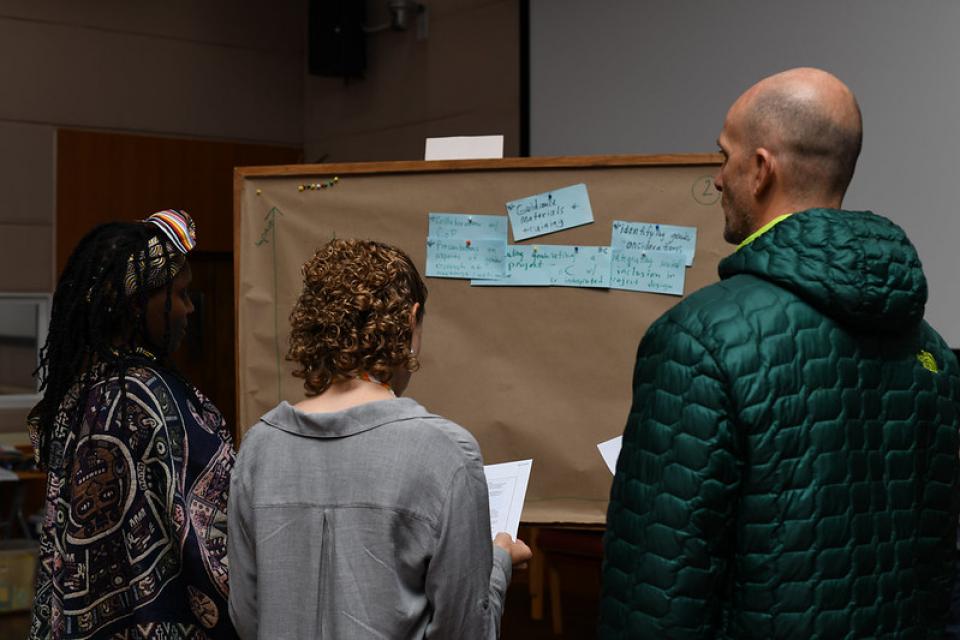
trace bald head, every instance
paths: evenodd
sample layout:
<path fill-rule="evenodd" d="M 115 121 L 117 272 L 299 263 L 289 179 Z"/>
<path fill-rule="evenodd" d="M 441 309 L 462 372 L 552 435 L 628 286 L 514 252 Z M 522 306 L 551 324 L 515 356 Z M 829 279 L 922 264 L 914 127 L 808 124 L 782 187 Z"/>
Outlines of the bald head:
<path fill-rule="evenodd" d="M 862 126 L 860 110 L 853 94 L 848 87 L 832 74 L 814 68 L 796 68 L 765 78 L 742 95 L 730 110 L 729 118 L 737 118 L 746 144 L 754 148 L 764 147 L 777 154 L 784 164 L 784 188 L 803 196 L 842 196 L 850 183 L 862 143 Z"/>

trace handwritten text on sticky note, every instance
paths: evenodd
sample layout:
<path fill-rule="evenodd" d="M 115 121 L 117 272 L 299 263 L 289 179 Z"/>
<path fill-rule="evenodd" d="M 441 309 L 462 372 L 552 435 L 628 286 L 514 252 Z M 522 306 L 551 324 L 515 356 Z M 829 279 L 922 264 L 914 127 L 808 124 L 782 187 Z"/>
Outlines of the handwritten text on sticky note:
<path fill-rule="evenodd" d="M 612 225 L 611 245 L 614 250 L 621 249 L 660 252 L 677 254 L 683 256 L 686 266 L 692 266 L 696 248 L 696 241 L 697 231 L 696 227 L 690 227 L 661 224 L 615 220 Z"/>
<path fill-rule="evenodd" d="M 506 206 L 513 232 L 514 240 L 518 241 L 593 222 L 593 216 L 585 183 L 572 186 L 508 202 Z"/>
<path fill-rule="evenodd" d="M 456 278 L 502 278 L 505 274 L 504 260 L 506 249 L 506 241 L 496 239 L 486 239 L 468 240 L 427 238 L 426 276 L 431 277 Z"/>
<path fill-rule="evenodd" d="M 505 257 L 505 277 L 498 279 L 474 280 L 470 283 L 475 286 L 550 286 L 553 268 L 552 255 L 548 252 L 534 252 L 535 247 L 531 245 L 509 245 L 506 250 Z"/>
<path fill-rule="evenodd" d="M 500 215 L 461 214 L 443 213 L 428 213 L 428 237 L 439 239 L 466 239 L 497 238 L 506 241 L 507 235 L 508 217 Z"/>
<path fill-rule="evenodd" d="M 686 268 L 683 256 L 672 253 L 618 249 L 612 249 L 610 288 L 675 295 L 683 295 L 685 272 Z"/>
<path fill-rule="evenodd" d="M 507 248 L 506 257 L 506 277 L 496 280 L 478 280 L 471 283 L 476 286 L 559 286 L 608 288 L 609 284 L 611 252 L 609 247 L 603 246 L 532 245 L 512 245 Z"/>
<path fill-rule="evenodd" d="M 553 273 L 552 282 L 553 286 L 562 286 L 596 288 L 606 288 L 610 286 L 611 254 L 610 247 L 602 246 L 570 246 L 558 260 Z"/>

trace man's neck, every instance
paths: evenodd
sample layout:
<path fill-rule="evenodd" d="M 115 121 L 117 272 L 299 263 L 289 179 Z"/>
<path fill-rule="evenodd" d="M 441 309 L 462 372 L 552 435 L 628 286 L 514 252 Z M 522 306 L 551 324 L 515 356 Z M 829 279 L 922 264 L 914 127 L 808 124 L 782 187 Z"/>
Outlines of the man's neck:
<path fill-rule="evenodd" d="M 754 219 L 755 230 L 761 228 L 781 216 L 815 208 L 830 208 L 839 209 L 842 205 L 842 197 L 801 197 L 803 198 L 781 196 L 772 198 L 768 202 L 763 204 Z"/>
<path fill-rule="evenodd" d="M 814 208 L 840 208 L 842 198 L 782 198 L 773 198 L 760 209 L 759 213 L 755 213 L 752 232 L 738 245 L 738 248 L 749 244 L 757 237 L 761 235 L 774 225 L 792 214 Z"/>

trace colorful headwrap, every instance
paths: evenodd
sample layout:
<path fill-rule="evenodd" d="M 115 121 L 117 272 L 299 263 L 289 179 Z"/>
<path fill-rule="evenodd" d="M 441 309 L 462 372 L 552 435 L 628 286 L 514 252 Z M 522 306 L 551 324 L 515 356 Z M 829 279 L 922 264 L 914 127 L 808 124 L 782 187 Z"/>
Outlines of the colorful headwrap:
<path fill-rule="evenodd" d="M 196 245 L 196 229 L 193 220 L 186 211 L 169 209 L 157 212 L 148 217 L 145 222 L 154 224 L 159 228 L 182 254 L 188 254 Z"/>
<path fill-rule="evenodd" d="M 125 282 L 125 292 L 128 297 L 137 292 L 137 274 L 138 266 L 147 290 L 152 290 L 165 285 L 177 275 L 186 262 L 186 254 L 196 246 L 196 232 L 195 223 L 186 211 L 169 209 L 154 213 L 142 222 L 158 227 L 160 234 L 149 239 L 146 258 L 141 254 L 129 258 Z"/>

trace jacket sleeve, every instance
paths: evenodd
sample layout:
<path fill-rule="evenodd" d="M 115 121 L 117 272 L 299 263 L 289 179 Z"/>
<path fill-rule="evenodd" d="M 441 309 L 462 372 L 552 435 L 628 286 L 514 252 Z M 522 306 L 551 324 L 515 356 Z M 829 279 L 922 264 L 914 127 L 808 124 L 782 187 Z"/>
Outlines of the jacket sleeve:
<path fill-rule="evenodd" d="M 487 488 L 482 469 L 467 465 L 457 471 L 445 503 L 436 549 L 427 569 L 426 582 L 426 595 L 432 606 L 432 616 L 425 633 L 425 638 L 449 638 L 485 640 L 498 638 L 506 590 L 511 577 L 512 568 L 509 553 L 492 545 Z"/>
<path fill-rule="evenodd" d="M 602 638 L 628 638 L 647 637 L 685 639 L 718 637 L 723 598 L 728 587 L 728 567 L 732 552 L 736 502 L 741 470 L 741 452 L 736 440 L 727 382 L 710 352 L 693 335 L 667 316 L 653 325 L 639 346 L 634 374 L 633 397 L 611 493 L 605 538 L 600 628 Z"/>
<path fill-rule="evenodd" d="M 240 637 L 244 640 L 255 640 L 258 636 L 257 567 L 252 501 L 244 481 L 245 468 L 242 452 L 231 479 L 230 496 L 228 506 L 228 551 L 230 575 L 229 609 L 231 618 Z"/>

